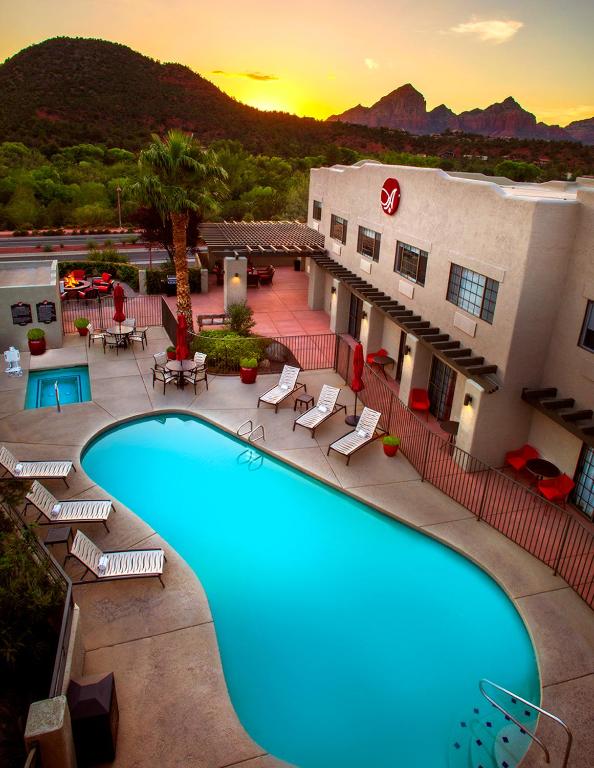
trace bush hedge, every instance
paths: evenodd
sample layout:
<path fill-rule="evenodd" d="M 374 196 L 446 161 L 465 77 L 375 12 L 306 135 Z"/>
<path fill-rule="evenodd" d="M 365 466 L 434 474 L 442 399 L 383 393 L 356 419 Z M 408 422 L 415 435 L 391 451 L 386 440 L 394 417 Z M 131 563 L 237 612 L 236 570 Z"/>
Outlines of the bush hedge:
<path fill-rule="evenodd" d="M 227 330 L 218 329 L 216 330 L 203 331 L 200 335 L 194 336 L 190 344 L 192 353 L 198 352 L 207 353 L 207 363 L 209 370 L 219 372 L 238 372 L 240 365 L 240 360 L 244 358 L 251 358 L 256 359 L 258 363 L 266 357 L 265 351 L 271 340 L 265 337 L 249 336 L 243 336 Z"/>

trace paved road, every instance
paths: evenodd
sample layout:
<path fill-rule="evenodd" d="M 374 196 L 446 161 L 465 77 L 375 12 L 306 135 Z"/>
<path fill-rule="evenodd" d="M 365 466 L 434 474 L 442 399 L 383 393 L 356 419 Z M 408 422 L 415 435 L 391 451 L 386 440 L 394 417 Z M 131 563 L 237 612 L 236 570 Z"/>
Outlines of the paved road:
<path fill-rule="evenodd" d="M 58 248 L 51 252 L 45 252 L 41 250 L 27 253 L 16 253 L 0 248 L 0 259 L 19 261 L 43 260 L 50 261 L 54 260 L 63 261 L 86 261 L 89 255 L 87 250 L 75 251 L 65 251 Z M 136 248 L 124 251 L 131 263 L 144 266 L 148 266 L 150 262 L 148 249 L 142 248 Z M 151 257 L 153 265 L 162 264 L 168 260 L 167 252 L 163 250 L 152 249 Z M 192 265 L 196 262 L 193 257 L 188 257 L 188 263 Z"/>
<path fill-rule="evenodd" d="M 88 241 L 92 240 L 100 244 L 108 240 L 115 242 L 121 242 L 132 237 L 139 237 L 134 233 L 121 233 L 123 234 L 73 235 L 52 236 L 0 237 L 0 252 L 17 247 L 34 247 L 39 244 L 41 245 L 50 244 L 59 247 L 60 243 L 71 245 L 75 245 L 80 244 L 83 248 Z"/>

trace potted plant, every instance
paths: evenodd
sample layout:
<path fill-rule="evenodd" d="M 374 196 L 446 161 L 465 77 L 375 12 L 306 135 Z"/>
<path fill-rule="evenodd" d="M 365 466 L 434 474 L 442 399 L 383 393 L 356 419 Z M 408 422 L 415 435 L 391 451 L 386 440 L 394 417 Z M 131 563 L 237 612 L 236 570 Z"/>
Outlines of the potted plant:
<path fill-rule="evenodd" d="M 89 319 L 83 317 L 79 317 L 74 320 L 74 327 L 77 329 L 80 336 L 86 336 L 88 333 L 88 326 L 90 323 Z"/>
<path fill-rule="evenodd" d="M 175 360 L 176 358 L 176 350 L 175 346 L 168 346 L 166 349 L 167 356 L 168 360 Z"/>
<path fill-rule="evenodd" d="M 392 435 L 385 435 L 382 439 L 384 453 L 388 456 L 392 457 L 396 455 L 398 448 L 400 444 L 400 438 Z"/>
<path fill-rule="evenodd" d="M 45 332 L 39 328 L 31 328 L 27 333 L 28 344 L 31 355 L 42 355 L 46 350 Z"/>
<path fill-rule="evenodd" d="M 242 383 L 251 384 L 256 382 L 258 362 L 256 358 L 241 358 L 240 363 L 240 376 Z"/>

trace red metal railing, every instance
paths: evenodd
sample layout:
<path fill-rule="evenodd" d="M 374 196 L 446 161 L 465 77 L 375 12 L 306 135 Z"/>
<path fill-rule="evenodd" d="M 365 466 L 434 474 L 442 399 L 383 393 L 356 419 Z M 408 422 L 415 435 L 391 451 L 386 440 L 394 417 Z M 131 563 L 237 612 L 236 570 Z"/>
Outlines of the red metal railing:
<path fill-rule="evenodd" d="M 114 310 L 113 301 L 113 295 L 96 299 L 86 299 L 66 300 L 62 302 L 62 321 L 64 333 L 75 333 L 74 320 L 79 317 L 86 317 L 95 328 L 106 328 L 114 324 L 113 319 Z M 157 295 L 126 296 L 124 306 L 125 316 L 135 318 L 137 327 L 162 325 L 162 297 Z"/>
<path fill-rule="evenodd" d="M 594 608 L 594 535 L 584 524 L 564 509 L 549 502 L 531 489 L 450 443 L 446 439 L 435 433 L 400 400 L 397 393 L 366 364 L 363 375 L 364 390 L 358 395 L 364 404 L 382 413 L 380 427 L 400 438 L 402 452 L 424 480 L 429 482 L 448 496 L 550 567 L 565 580 L 590 607 Z M 339 338 L 336 356 L 336 370 L 348 383 L 352 375 L 352 349 L 344 339 Z"/>

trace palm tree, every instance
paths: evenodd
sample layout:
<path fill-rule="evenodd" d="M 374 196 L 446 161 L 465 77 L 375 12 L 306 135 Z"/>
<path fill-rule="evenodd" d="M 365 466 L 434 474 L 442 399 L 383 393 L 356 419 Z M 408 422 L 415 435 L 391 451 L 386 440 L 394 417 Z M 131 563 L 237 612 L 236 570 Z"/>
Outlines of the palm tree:
<path fill-rule="evenodd" d="M 152 134 L 152 143 L 139 154 L 139 165 L 141 178 L 134 186 L 135 193 L 144 203 L 153 206 L 165 221 L 169 217 L 172 225 L 175 272 L 177 280 L 177 312 L 185 315 L 189 328 L 192 328 L 191 302 L 186 251 L 187 246 L 186 233 L 190 211 L 199 211 L 213 205 L 215 192 L 227 175 L 219 163 L 216 153 L 199 146 L 192 135 L 172 128 L 163 140 L 156 134 Z"/>

